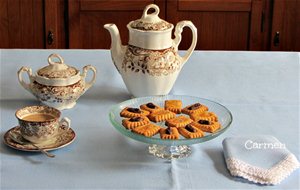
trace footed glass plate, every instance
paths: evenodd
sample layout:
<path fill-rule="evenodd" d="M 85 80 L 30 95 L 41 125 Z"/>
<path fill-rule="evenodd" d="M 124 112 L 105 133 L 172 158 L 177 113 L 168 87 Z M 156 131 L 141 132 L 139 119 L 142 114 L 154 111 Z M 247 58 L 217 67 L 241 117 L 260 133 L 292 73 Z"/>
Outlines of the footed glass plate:
<path fill-rule="evenodd" d="M 188 145 L 200 143 L 211 140 L 215 138 L 224 132 L 229 127 L 232 122 L 232 115 L 230 111 L 224 106 L 216 102 L 210 100 L 197 97 L 182 95 L 168 95 L 164 96 L 154 96 L 137 98 L 128 100 L 116 105 L 112 107 L 109 114 L 110 120 L 114 127 L 122 134 L 126 136 L 135 140 L 150 144 L 149 149 L 149 153 L 161 158 L 171 159 L 174 158 L 180 158 L 188 156 L 191 154 L 191 149 Z M 126 107 L 132 107 L 139 108 L 140 105 L 151 102 L 160 106 L 164 107 L 164 100 L 181 100 L 184 107 L 196 103 L 200 103 L 207 106 L 211 112 L 214 112 L 218 117 L 218 121 L 221 125 L 220 129 L 213 133 L 205 133 L 205 137 L 191 139 L 187 139 L 182 136 L 177 140 L 161 139 L 159 134 L 152 137 L 146 137 L 142 135 L 134 133 L 127 129 L 122 125 L 122 121 L 124 118 L 120 117 L 120 111 Z M 154 123 L 160 126 L 166 128 L 165 122 Z"/>

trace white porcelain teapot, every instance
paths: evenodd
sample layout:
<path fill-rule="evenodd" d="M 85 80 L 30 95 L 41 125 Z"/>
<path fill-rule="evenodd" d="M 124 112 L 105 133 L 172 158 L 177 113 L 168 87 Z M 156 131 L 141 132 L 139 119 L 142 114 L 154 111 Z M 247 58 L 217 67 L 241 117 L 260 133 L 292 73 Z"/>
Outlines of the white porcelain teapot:
<path fill-rule="evenodd" d="M 58 109 L 60 110 L 72 108 L 76 104 L 76 100 L 82 95 L 94 84 L 96 77 L 96 68 L 90 65 L 85 66 L 84 65 L 82 75 L 79 70 L 71 66 L 64 64 L 64 60 L 60 55 L 56 54 L 51 54 L 48 58 L 49 65 L 44 67 L 40 69 L 34 74 L 32 74 L 32 70 L 27 67 L 22 67 L 18 72 L 18 79 L 21 85 L 27 90 L 31 93 L 40 101 L 44 104 Z M 92 70 L 93 74 L 91 81 L 87 82 L 85 80 L 88 70 Z M 23 80 L 22 75 L 23 72 L 27 72 L 29 79 L 30 83 L 27 83 Z M 56 57 L 59 61 L 57 62 L 53 61 Z"/>
<path fill-rule="evenodd" d="M 191 21 L 182 21 L 178 23 L 175 28 L 175 39 L 172 39 L 172 31 L 174 26 L 166 21 L 159 18 L 159 7 L 154 4 L 149 4 L 144 10 L 142 17 L 138 20 L 132 21 L 127 25 L 129 32 L 129 39 L 128 46 L 123 46 L 121 42 L 119 31 L 115 24 L 105 24 L 104 27 L 110 32 L 111 38 L 111 53 L 113 62 L 121 75 L 127 88 L 132 95 L 136 97 L 155 95 L 165 95 L 169 93 L 172 88 L 183 65 L 187 61 L 194 50 L 197 42 L 197 30 Z M 190 27 L 193 36 L 191 45 L 184 56 L 182 58 L 178 53 L 178 47 L 181 40 L 181 34 L 184 27 Z M 149 9 L 154 9 L 154 13 L 148 14 Z"/>

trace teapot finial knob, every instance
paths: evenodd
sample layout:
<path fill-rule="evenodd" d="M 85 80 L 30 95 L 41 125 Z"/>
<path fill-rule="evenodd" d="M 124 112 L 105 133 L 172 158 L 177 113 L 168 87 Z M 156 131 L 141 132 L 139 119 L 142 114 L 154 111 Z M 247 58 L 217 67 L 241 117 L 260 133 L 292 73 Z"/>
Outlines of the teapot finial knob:
<path fill-rule="evenodd" d="M 153 22 L 161 19 L 158 17 L 160 10 L 158 6 L 154 4 L 149 4 L 151 5 L 146 6 L 143 12 L 142 18 L 143 20 L 147 20 L 149 22 Z M 148 15 L 148 11 L 151 9 L 154 9 L 155 11 L 153 13 L 149 14 Z"/>

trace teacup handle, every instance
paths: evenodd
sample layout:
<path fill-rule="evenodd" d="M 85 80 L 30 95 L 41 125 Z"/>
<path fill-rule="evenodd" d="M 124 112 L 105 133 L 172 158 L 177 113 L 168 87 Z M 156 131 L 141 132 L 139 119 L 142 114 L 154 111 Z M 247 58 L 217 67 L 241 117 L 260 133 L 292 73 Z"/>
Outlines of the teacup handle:
<path fill-rule="evenodd" d="M 30 83 L 33 82 L 33 78 L 32 71 L 30 68 L 26 67 L 21 67 L 21 68 L 18 72 L 18 80 L 21 85 L 28 91 L 31 92 Z M 27 72 L 30 82 L 28 85 L 25 81 L 24 81 L 22 76 L 23 72 Z"/>
<path fill-rule="evenodd" d="M 61 128 L 61 125 L 63 127 L 67 130 L 70 128 L 71 124 L 71 120 L 69 118 L 65 117 L 64 117 L 60 120 L 59 124 Z"/>
<path fill-rule="evenodd" d="M 85 87 L 84 89 L 85 91 L 89 89 L 94 83 L 96 79 L 96 75 L 97 71 L 96 68 L 90 65 L 85 66 L 83 68 L 83 72 L 81 76 L 84 81 L 87 75 L 88 70 L 91 70 L 93 72 L 93 76 L 91 80 L 91 81 L 85 83 Z"/>
<path fill-rule="evenodd" d="M 193 36 L 191 45 L 184 56 L 182 58 L 182 64 L 184 64 L 188 59 L 191 55 L 195 48 L 197 43 L 197 29 L 191 21 L 181 21 L 176 25 L 174 35 L 175 35 L 175 39 L 173 40 L 175 51 L 178 51 L 178 47 L 181 41 L 182 37 L 181 33 L 182 33 L 184 27 L 188 27 L 190 28 L 192 32 L 192 36 Z"/>

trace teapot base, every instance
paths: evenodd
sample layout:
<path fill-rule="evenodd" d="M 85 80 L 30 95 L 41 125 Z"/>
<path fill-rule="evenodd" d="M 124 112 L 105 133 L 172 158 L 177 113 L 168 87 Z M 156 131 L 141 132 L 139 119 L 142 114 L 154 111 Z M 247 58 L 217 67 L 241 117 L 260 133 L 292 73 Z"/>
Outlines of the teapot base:
<path fill-rule="evenodd" d="M 72 108 L 76 105 L 76 102 L 68 103 L 62 103 L 58 104 L 56 103 L 42 102 L 43 104 L 48 106 L 53 107 L 59 110 L 71 109 Z"/>

